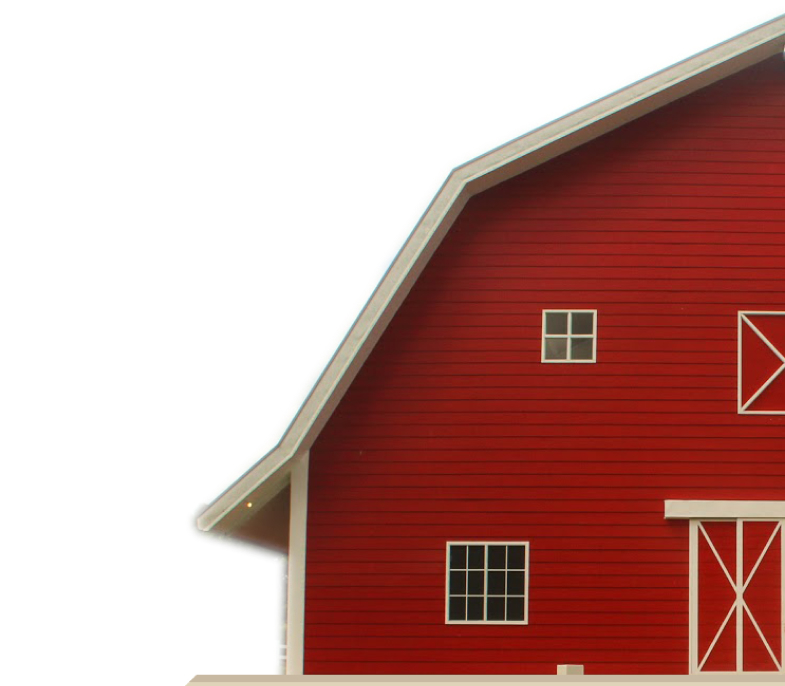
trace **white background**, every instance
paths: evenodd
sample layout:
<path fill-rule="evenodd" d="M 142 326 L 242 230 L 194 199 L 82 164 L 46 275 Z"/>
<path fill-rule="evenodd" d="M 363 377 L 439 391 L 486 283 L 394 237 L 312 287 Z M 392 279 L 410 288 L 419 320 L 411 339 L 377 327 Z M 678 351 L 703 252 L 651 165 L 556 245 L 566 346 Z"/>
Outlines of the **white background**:
<path fill-rule="evenodd" d="M 6 2 L 0 10 L 0 440 L 3 535 L 0 680 L 4 683 L 184 684 L 196 674 L 266 674 L 280 671 L 285 563 L 281 557 L 196 532 L 194 521 L 200 511 L 276 443 L 384 271 L 452 167 L 666 66 L 774 17 L 784 10 L 781 1 L 581 2 L 202 2 L 36 2 Z"/>

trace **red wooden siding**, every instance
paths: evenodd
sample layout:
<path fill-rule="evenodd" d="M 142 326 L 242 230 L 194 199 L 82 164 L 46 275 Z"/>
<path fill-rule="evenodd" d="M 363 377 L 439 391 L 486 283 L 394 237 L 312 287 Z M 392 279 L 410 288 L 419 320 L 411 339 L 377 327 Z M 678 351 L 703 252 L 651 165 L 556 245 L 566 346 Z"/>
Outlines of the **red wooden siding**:
<path fill-rule="evenodd" d="M 309 492 L 305 649 L 305 673 L 555 673 L 557 663 L 584 663 L 587 674 L 685 674 L 688 669 L 688 523 L 663 520 L 664 499 L 785 499 L 785 417 L 737 414 L 737 311 L 785 309 L 785 67 L 779 56 L 695 94 L 472 199 L 436 253 L 312 449 Z M 445 545 L 446 541 L 530 541 L 529 625 L 445 625 Z M 541 364 L 542 309 L 594 309 L 598 310 L 597 364 Z"/>

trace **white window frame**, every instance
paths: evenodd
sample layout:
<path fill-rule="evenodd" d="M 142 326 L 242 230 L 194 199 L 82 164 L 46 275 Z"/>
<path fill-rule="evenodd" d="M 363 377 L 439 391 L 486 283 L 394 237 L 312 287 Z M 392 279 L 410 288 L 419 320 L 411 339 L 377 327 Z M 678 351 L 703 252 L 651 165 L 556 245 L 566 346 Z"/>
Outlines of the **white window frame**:
<path fill-rule="evenodd" d="M 567 363 L 571 364 L 588 363 L 596 363 L 597 357 L 597 339 L 598 311 L 595 309 L 548 309 L 542 311 L 541 363 Z M 546 334 L 546 315 L 552 313 L 556 314 L 565 312 L 568 316 L 567 334 Z M 570 341 L 574 339 L 591 339 L 592 343 L 592 355 L 591 359 L 574 360 L 570 358 L 571 351 Z M 593 313 L 593 326 L 591 334 L 572 334 L 572 315 L 578 313 Z M 546 339 L 563 339 L 567 341 L 567 357 L 564 359 L 546 359 Z"/>
<path fill-rule="evenodd" d="M 446 546 L 445 597 L 445 624 L 460 625 L 529 625 L 529 591 L 530 543 L 526 541 L 489 541 L 447 541 Z M 488 546 L 524 546 L 524 620 L 449 620 L 450 583 L 450 546 L 484 546 L 486 550 L 484 572 L 485 576 L 483 596 L 484 600 L 484 613 L 487 614 L 488 584 L 488 560 L 487 552 Z M 513 597 L 519 597 L 513 594 Z"/>
<path fill-rule="evenodd" d="M 751 410 L 747 409 L 776 378 L 785 371 L 785 351 L 779 351 L 758 328 L 749 320 L 748 316 L 785 316 L 785 311 L 738 311 L 737 387 L 737 402 L 738 414 L 759 415 L 785 415 L 785 410 Z M 750 327 L 753 331 L 772 351 L 780 360 L 782 364 L 757 391 L 749 400 L 743 403 L 742 394 L 742 328 L 744 324 Z"/>

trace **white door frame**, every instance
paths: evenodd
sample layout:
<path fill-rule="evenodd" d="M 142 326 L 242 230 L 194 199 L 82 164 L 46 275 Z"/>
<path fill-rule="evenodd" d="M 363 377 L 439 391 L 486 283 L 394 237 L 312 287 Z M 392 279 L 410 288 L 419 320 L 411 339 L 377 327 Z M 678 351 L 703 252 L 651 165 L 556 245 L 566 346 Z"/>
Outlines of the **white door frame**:
<path fill-rule="evenodd" d="M 745 611 L 760 635 L 779 670 L 759 673 L 768 674 L 785 673 L 785 501 L 685 501 L 665 500 L 665 518 L 670 519 L 689 519 L 689 674 L 730 674 L 735 672 L 706 672 L 701 669 L 726 624 L 735 616 L 736 626 L 736 673 L 743 673 L 743 618 Z M 701 535 L 705 537 L 738 597 L 701 662 L 698 652 L 698 545 Z M 777 536 L 780 537 L 781 612 L 780 617 L 780 650 L 778 656 L 773 653 L 744 601 L 744 592 L 762 560 Z M 777 523 L 766 546 L 745 580 L 743 569 L 743 529 L 745 521 L 768 521 Z M 736 569 L 728 571 L 702 526 L 701 521 L 725 521 L 736 522 Z"/>

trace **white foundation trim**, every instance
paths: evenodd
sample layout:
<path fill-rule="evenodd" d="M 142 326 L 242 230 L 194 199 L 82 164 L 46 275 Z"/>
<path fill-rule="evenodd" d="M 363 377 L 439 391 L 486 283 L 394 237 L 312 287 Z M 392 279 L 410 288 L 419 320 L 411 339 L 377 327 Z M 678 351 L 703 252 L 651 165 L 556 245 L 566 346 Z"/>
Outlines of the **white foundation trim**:
<path fill-rule="evenodd" d="M 288 570 L 287 597 L 286 652 L 286 675 L 303 675 L 304 648 L 305 580 L 307 507 L 309 452 L 305 451 L 296 458 L 291 471 Z"/>
<path fill-rule="evenodd" d="M 753 501 L 731 500 L 665 500 L 665 519 L 780 519 L 785 518 L 785 501 Z"/>

